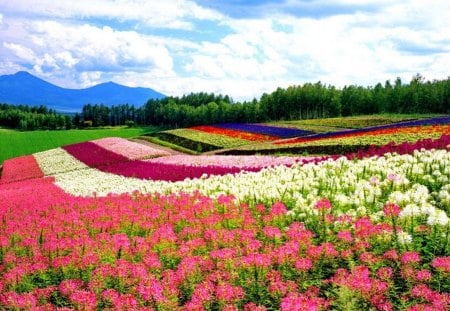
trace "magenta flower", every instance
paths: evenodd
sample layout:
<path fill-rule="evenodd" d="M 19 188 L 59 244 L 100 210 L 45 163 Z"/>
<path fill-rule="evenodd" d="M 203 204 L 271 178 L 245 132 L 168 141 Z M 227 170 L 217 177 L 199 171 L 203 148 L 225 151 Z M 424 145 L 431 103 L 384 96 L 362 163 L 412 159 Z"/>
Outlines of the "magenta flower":
<path fill-rule="evenodd" d="M 309 270 L 313 267 L 312 261 L 308 258 L 299 258 L 295 263 L 295 268 L 300 271 L 303 272 L 305 272 Z"/>
<path fill-rule="evenodd" d="M 431 280 L 432 276 L 431 272 L 429 270 L 423 269 L 418 271 L 417 270 L 416 276 L 416 280 L 422 282 L 427 282 Z"/>
<path fill-rule="evenodd" d="M 393 277 L 393 269 L 390 267 L 382 267 L 380 268 L 379 268 L 376 274 L 379 279 L 387 281 L 392 279 L 391 278 Z"/>
<path fill-rule="evenodd" d="M 324 211 L 331 210 L 332 204 L 331 206 L 331 202 L 327 199 L 325 198 L 321 198 L 315 205 L 315 208 L 319 210 L 320 211 Z"/>
<path fill-rule="evenodd" d="M 417 252 L 413 251 L 408 251 L 402 254 L 400 259 L 402 264 L 416 263 L 420 262 L 421 259 L 419 254 Z"/>
<path fill-rule="evenodd" d="M 385 216 L 396 217 L 400 214 L 401 209 L 397 204 L 388 202 L 388 203 L 385 204 L 384 207 L 383 211 Z"/>
<path fill-rule="evenodd" d="M 446 256 L 448 257 L 437 257 L 432 260 L 431 266 L 440 272 L 449 273 L 450 273 L 450 256 Z"/>

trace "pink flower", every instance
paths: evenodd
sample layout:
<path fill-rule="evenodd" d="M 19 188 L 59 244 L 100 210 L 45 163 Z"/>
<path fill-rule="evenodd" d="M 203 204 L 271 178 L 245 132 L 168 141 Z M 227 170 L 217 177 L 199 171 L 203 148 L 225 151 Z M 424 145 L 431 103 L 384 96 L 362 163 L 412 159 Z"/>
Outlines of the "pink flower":
<path fill-rule="evenodd" d="M 413 251 L 408 251 L 404 253 L 403 253 L 400 259 L 402 264 L 415 263 L 417 263 L 421 261 L 420 256 L 417 252 Z"/>
<path fill-rule="evenodd" d="M 295 268 L 300 271 L 304 272 L 307 271 L 313 267 L 312 261 L 308 258 L 299 258 L 295 263 Z"/>
<path fill-rule="evenodd" d="M 89 291 L 83 290 L 75 290 L 70 296 L 70 300 L 81 309 L 89 310 L 93 310 L 96 307 L 97 303 L 97 299 L 95 293 Z"/>
<path fill-rule="evenodd" d="M 278 203 L 273 204 L 271 209 L 270 214 L 273 216 L 285 215 L 287 212 L 286 206 L 281 202 L 276 202 Z"/>
<path fill-rule="evenodd" d="M 351 242 L 353 241 L 353 237 L 350 231 L 341 231 L 337 234 L 337 238 L 343 241 L 347 242 Z"/>
<path fill-rule="evenodd" d="M 438 257 L 434 258 L 431 264 L 431 266 L 440 272 L 449 273 L 450 273 L 450 256 L 446 256 L 448 257 Z"/>
<path fill-rule="evenodd" d="M 388 251 L 383 254 L 383 256 L 385 259 L 394 260 L 392 261 L 397 261 L 399 258 L 399 256 L 396 250 L 394 249 L 392 249 Z"/>
<path fill-rule="evenodd" d="M 319 210 L 319 211 L 324 210 L 322 211 L 331 210 L 332 205 L 330 201 L 328 199 L 324 198 L 322 198 L 315 204 L 315 208 Z"/>
<path fill-rule="evenodd" d="M 392 278 L 393 274 L 393 269 L 390 267 L 380 267 L 382 268 L 378 269 L 377 274 L 376 272 L 378 278 L 379 278 L 382 280 L 389 280 Z"/>
<path fill-rule="evenodd" d="M 276 238 L 281 238 L 282 234 L 279 228 L 270 226 L 267 226 L 263 228 L 263 233 L 269 238 L 275 239 Z"/>
<path fill-rule="evenodd" d="M 242 288 L 241 287 L 233 286 L 227 283 L 222 283 L 224 284 L 220 284 L 216 287 L 215 294 L 216 298 L 220 301 L 227 302 L 234 302 L 243 298 L 244 296 L 244 292 Z"/>
<path fill-rule="evenodd" d="M 388 203 L 385 204 L 384 207 L 383 211 L 385 216 L 396 217 L 400 214 L 401 209 L 400 208 L 397 204 L 388 202 Z"/>
<path fill-rule="evenodd" d="M 418 271 L 417 271 L 416 275 L 416 279 L 419 281 L 423 282 L 427 282 L 427 281 L 431 280 L 432 276 L 431 272 L 429 270 L 423 269 Z"/>
<path fill-rule="evenodd" d="M 251 302 L 244 305 L 244 311 L 265 311 L 267 310 L 266 307 L 262 306 L 259 306 L 252 302 Z"/>

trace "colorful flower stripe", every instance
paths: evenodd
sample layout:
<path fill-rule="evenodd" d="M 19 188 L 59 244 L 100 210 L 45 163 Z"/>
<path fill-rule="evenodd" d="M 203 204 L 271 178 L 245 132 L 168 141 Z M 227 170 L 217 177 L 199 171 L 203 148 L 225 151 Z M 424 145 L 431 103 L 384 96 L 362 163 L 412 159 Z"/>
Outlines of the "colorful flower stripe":
<path fill-rule="evenodd" d="M 165 131 L 165 132 L 181 137 L 195 141 L 205 143 L 216 146 L 226 148 L 230 148 L 244 145 L 248 144 L 248 140 L 246 140 L 234 137 L 230 137 L 223 135 L 211 133 L 208 133 L 192 129 L 187 128 L 183 129 L 177 129 Z"/>
<path fill-rule="evenodd" d="M 375 129 L 368 131 L 358 131 L 350 130 L 348 131 L 331 133 L 330 135 L 321 136 L 317 135 L 280 141 L 273 143 L 277 145 L 306 143 L 319 141 L 327 143 L 329 142 L 334 143 L 338 143 L 337 139 L 341 138 L 352 137 L 360 137 L 390 135 L 400 135 L 404 134 L 408 135 L 421 134 L 419 135 L 430 134 L 434 134 L 439 135 L 446 134 L 450 134 L 450 124 L 444 125 L 416 126 L 409 127 L 389 128 L 379 129 Z"/>
<path fill-rule="evenodd" d="M 69 145 L 61 147 L 68 152 L 73 156 L 90 167 L 97 167 L 112 164 L 124 162 L 129 162 L 129 159 L 127 157 L 123 156 L 99 146 L 91 142 L 84 142 L 76 144 Z"/>
<path fill-rule="evenodd" d="M 134 142 L 122 138 L 112 137 L 110 138 L 106 138 L 90 141 L 93 143 L 105 149 L 125 157 L 131 160 L 135 160 L 148 158 L 152 158 L 162 156 L 167 156 L 171 154 L 166 151 L 159 149 L 149 147 L 149 146 Z"/>
<path fill-rule="evenodd" d="M 306 161 L 310 159 L 291 158 L 287 157 L 277 159 L 276 157 L 248 157 L 246 162 L 244 162 L 245 157 L 209 156 L 203 156 L 200 160 L 207 160 L 203 165 L 194 157 L 185 156 L 184 164 L 176 161 L 184 157 L 175 157 L 175 161 L 171 160 L 169 162 L 154 160 L 141 161 L 137 160 L 133 161 L 124 161 L 120 157 L 116 163 L 117 158 L 115 153 L 105 150 L 99 150 L 95 144 L 81 143 L 83 144 L 75 144 L 76 148 L 72 148 L 73 145 L 65 147 L 72 156 L 84 163 L 80 165 L 78 161 L 70 160 L 70 156 L 62 154 L 60 149 L 54 152 L 40 153 L 37 157 L 47 176 L 70 171 L 70 169 L 64 170 L 65 167 L 70 168 L 86 169 L 85 164 L 100 171 L 133 178 L 157 180 L 170 181 L 178 181 L 190 178 L 199 178 L 205 175 L 221 175 L 238 173 L 243 170 L 248 171 L 257 171 L 265 167 L 284 164 L 291 165 L 300 161 Z M 220 161 L 226 159 L 227 163 L 223 166 Z M 51 163 L 52 159 L 56 159 L 55 163 Z M 193 159 L 195 164 L 192 164 Z M 173 157 L 166 157 L 170 159 Z"/>
<path fill-rule="evenodd" d="M 271 126 L 269 125 L 256 124 L 240 123 L 223 123 L 221 124 L 215 124 L 214 127 L 239 131 L 258 134 L 267 135 L 280 138 L 284 138 L 304 136 L 308 135 L 315 134 L 314 132 L 291 128 Z"/>
<path fill-rule="evenodd" d="M 243 139 L 249 141 L 257 141 L 259 142 L 264 141 L 269 141 L 279 139 L 279 137 L 254 133 L 250 133 L 239 131 L 229 129 L 225 129 L 212 126 L 195 126 L 188 129 L 191 129 L 208 133 L 222 135 L 235 138 Z"/>
<path fill-rule="evenodd" d="M 105 166 L 98 167 L 99 170 L 110 173 L 127 177 L 134 177 L 134 178 L 173 182 L 188 179 L 199 178 L 203 176 L 234 174 L 243 171 L 257 171 L 262 168 L 246 167 L 225 167 L 214 165 L 206 165 L 199 167 L 174 164 L 155 163 L 140 161 L 133 161 L 131 162 L 121 163 Z"/>
<path fill-rule="evenodd" d="M 39 178 L 44 176 L 44 175 L 35 159 L 32 155 L 28 155 L 10 159 L 4 161 L 1 175 L 0 184 L 14 182 L 29 179 Z"/>
<path fill-rule="evenodd" d="M 449 284 L 450 262 L 445 234 L 448 219 L 431 204 L 440 204 L 421 182 L 439 188 L 438 176 L 420 179 L 428 170 L 423 163 L 444 165 L 445 151 L 427 151 L 408 156 L 386 157 L 364 163 L 369 177 L 380 166 L 391 166 L 397 173 L 378 179 L 370 177 L 370 184 L 358 182 L 365 180 L 360 161 L 347 163 L 344 159 L 327 163 L 326 171 L 317 171 L 306 180 L 311 190 L 299 192 L 314 203 L 307 209 L 302 208 L 304 215 L 293 218 L 286 205 L 280 202 L 254 206 L 236 201 L 232 195 L 223 195 L 215 199 L 196 193 L 192 194 L 174 193 L 168 196 L 138 194 L 93 198 L 70 197 L 52 184 L 50 179 L 36 179 L 11 185 L 0 185 L 0 214 L 3 222 L 0 228 L 0 244 L 2 264 L 0 271 L 0 308 L 7 310 L 55 310 L 63 305 L 64 309 L 85 310 L 107 309 L 120 310 L 211 310 L 219 306 L 224 310 L 346 310 L 350 305 L 373 310 L 448 310 L 450 306 Z M 373 188 L 390 194 L 388 203 L 383 203 L 373 211 L 360 204 L 357 216 L 337 202 L 333 203 L 317 192 L 323 186 L 312 181 L 321 174 L 328 180 L 335 178 L 334 173 L 356 187 L 347 191 L 358 197 L 362 192 L 369 196 Z M 414 186 L 401 178 L 416 177 Z M 334 196 L 346 190 L 344 183 Z M 430 250 L 441 253 L 436 257 Z M 417 172 L 410 172 L 412 166 Z"/>
<path fill-rule="evenodd" d="M 221 167 L 248 168 L 262 168 L 279 165 L 286 165 L 288 166 L 311 158 L 305 157 L 294 157 L 284 156 L 280 157 L 270 156 L 236 156 L 230 155 L 225 156 L 215 155 L 216 156 L 202 155 L 195 156 L 187 155 L 176 155 L 174 156 L 164 157 L 148 160 L 148 162 L 166 164 L 188 166 L 200 167 L 212 165 L 220 165 Z"/>

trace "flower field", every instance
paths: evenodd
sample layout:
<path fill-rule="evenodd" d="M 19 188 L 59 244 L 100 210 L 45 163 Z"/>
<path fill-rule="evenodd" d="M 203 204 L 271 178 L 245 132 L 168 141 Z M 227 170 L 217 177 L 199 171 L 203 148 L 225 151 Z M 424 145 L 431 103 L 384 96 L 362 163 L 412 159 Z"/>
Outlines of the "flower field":
<path fill-rule="evenodd" d="M 443 125 L 421 126 L 426 135 L 420 136 L 419 125 L 409 125 L 389 135 L 407 137 L 415 127 L 418 135 L 412 142 L 397 141 L 342 156 L 310 157 L 166 155 L 160 150 L 118 138 L 106 139 L 71 145 L 5 161 L 0 183 L 0 309 L 11 310 L 354 310 L 449 310 L 450 303 L 450 135 Z M 377 129 L 377 133 L 366 137 L 381 137 L 386 129 Z"/>

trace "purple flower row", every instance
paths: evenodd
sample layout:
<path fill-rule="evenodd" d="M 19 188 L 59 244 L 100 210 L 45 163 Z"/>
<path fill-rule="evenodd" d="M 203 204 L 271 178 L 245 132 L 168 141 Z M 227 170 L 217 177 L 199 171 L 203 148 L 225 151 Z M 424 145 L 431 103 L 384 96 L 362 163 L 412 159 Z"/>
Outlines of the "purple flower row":
<path fill-rule="evenodd" d="M 224 123 L 220 124 L 214 124 L 215 127 L 234 130 L 252 133 L 274 136 L 282 138 L 286 138 L 304 136 L 314 134 L 314 132 L 310 131 L 303 130 L 291 128 L 281 127 L 272 126 L 259 124 L 239 123 Z"/>

